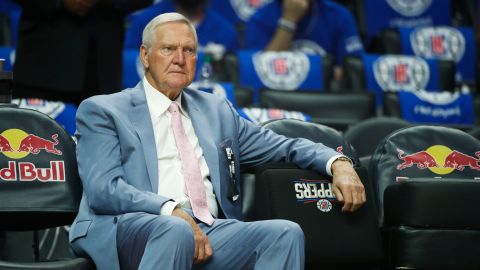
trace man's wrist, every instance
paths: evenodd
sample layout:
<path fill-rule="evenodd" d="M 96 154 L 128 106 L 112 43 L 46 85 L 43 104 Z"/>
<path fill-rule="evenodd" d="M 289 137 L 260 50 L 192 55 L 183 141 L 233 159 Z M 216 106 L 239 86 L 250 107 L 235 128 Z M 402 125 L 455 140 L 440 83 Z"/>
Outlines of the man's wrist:
<path fill-rule="evenodd" d="M 352 160 L 349 158 L 345 156 L 339 156 L 341 157 L 337 157 L 332 163 L 331 168 L 332 176 L 338 168 L 338 170 L 341 170 L 342 167 L 345 166 L 351 167 L 353 164 Z"/>
<path fill-rule="evenodd" d="M 286 19 L 282 18 L 281 17 L 278 21 L 278 27 L 282 29 L 292 33 L 296 31 L 297 27 L 297 25 L 296 23 Z"/>
<path fill-rule="evenodd" d="M 346 161 L 350 163 L 350 165 L 353 165 L 353 163 L 351 159 L 345 156 L 341 156 L 337 158 L 333 161 L 335 162 L 336 161 Z"/>

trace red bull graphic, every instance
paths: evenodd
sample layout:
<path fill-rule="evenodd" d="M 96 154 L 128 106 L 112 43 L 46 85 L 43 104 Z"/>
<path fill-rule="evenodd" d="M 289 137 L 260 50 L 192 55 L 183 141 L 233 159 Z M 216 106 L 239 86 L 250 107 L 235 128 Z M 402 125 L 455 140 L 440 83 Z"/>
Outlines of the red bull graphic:
<path fill-rule="evenodd" d="M 480 170 L 480 151 L 477 151 L 473 154 L 477 157 L 455 150 L 453 150 L 443 145 L 435 145 L 424 150 L 416 152 L 412 154 L 407 154 L 402 150 L 397 148 L 398 154 L 398 158 L 403 162 L 397 165 L 397 170 L 402 170 L 415 165 L 419 169 L 428 169 L 436 174 L 443 175 L 451 173 L 455 170 L 462 171 L 468 167 L 473 170 Z"/>
<path fill-rule="evenodd" d="M 51 135 L 51 140 L 39 136 L 34 134 L 29 134 L 22 130 L 18 129 L 9 129 L 0 133 L 0 152 L 10 160 L 7 167 L 3 168 L 0 167 L 0 180 L 7 181 L 33 181 L 37 180 L 43 182 L 49 182 L 56 181 L 65 182 L 65 169 L 63 160 L 50 160 L 48 167 L 41 167 L 33 162 L 20 161 L 16 161 L 24 158 L 31 154 L 37 155 L 41 152 L 58 156 L 63 154 L 57 147 L 59 143 L 58 138 L 58 134 Z"/>
<path fill-rule="evenodd" d="M 0 152 L 12 152 L 13 150 L 9 142 L 4 136 L 0 135 Z"/>
<path fill-rule="evenodd" d="M 474 170 L 480 170 L 480 164 L 479 166 L 480 158 L 480 151 L 475 152 L 475 154 L 478 158 L 473 157 L 469 155 L 462 153 L 456 150 L 455 150 L 447 156 L 445 160 L 444 167 L 447 168 L 452 168 L 456 169 L 460 171 L 463 171 L 465 167 L 469 167 Z"/>
<path fill-rule="evenodd" d="M 59 149 L 55 149 L 55 145 L 59 144 L 58 143 L 58 134 L 56 134 L 52 135 L 53 142 L 46 139 L 44 139 L 32 134 L 30 134 L 22 140 L 19 147 L 18 151 L 21 152 L 25 151 L 34 154 L 38 154 L 43 148 L 46 152 L 51 153 L 57 155 L 61 155 L 62 153 Z"/>
<path fill-rule="evenodd" d="M 397 148 L 398 154 L 398 158 L 402 160 L 404 162 L 396 167 L 398 170 L 402 170 L 408 167 L 415 165 L 420 169 L 423 169 L 431 167 L 438 167 L 438 165 L 435 161 L 435 160 L 430 154 L 425 151 L 421 151 L 408 155 L 404 156 L 404 151 Z"/>

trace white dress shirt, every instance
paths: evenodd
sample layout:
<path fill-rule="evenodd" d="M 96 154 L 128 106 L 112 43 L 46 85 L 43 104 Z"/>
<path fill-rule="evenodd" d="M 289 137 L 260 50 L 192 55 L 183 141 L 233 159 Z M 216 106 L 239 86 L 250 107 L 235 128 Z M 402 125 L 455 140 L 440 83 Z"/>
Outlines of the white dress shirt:
<path fill-rule="evenodd" d="M 173 210 L 176 205 L 183 207 L 191 208 L 188 196 L 186 192 L 184 179 L 181 168 L 181 162 L 178 150 L 176 146 L 173 131 L 171 127 L 171 114 L 167 111 L 172 101 L 159 91 L 154 88 L 144 77 L 142 81 L 144 88 L 153 128 L 154 132 L 158 165 L 158 194 L 173 200 L 166 203 L 160 208 L 160 214 L 165 215 L 171 215 Z M 218 217 L 218 208 L 212 184 L 208 177 L 210 173 L 197 137 L 194 130 L 191 119 L 181 105 L 181 93 L 176 101 L 179 105 L 181 118 L 185 131 L 189 141 L 192 145 L 196 156 L 198 160 L 205 187 L 207 203 L 209 211 L 214 217 Z"/>

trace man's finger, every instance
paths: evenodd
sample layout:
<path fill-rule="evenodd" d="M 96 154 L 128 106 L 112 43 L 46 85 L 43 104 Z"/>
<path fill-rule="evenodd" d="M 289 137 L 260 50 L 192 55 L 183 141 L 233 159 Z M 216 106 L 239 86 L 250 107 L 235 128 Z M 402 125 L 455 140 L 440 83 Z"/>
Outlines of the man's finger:
<path fill-rule="evenodd" d="M 333 191 L 337 200 L 337 201 L 342 202 L 344 201 L 344 199 L 343 195 L 341 191 L 338 187 L 334 185 L 333 187 Z"/>
<path fill-rule="evenodd" d="M 204 254 L 204 250 L 203 243 L 196 242 L 196 251 L 197 251 L 194 258 L 194 264 L 196 264 L 202 262 Z"/>

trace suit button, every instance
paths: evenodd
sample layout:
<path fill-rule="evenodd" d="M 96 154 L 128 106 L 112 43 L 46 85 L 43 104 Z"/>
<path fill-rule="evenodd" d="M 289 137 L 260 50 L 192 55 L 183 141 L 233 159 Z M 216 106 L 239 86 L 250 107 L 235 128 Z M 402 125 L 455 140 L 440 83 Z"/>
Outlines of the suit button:
<path fill-rule="evenodd" d="M 118 218 L 115 216 L 113 219 L 113 223 L 116 224 L 118 222 Z"/>

